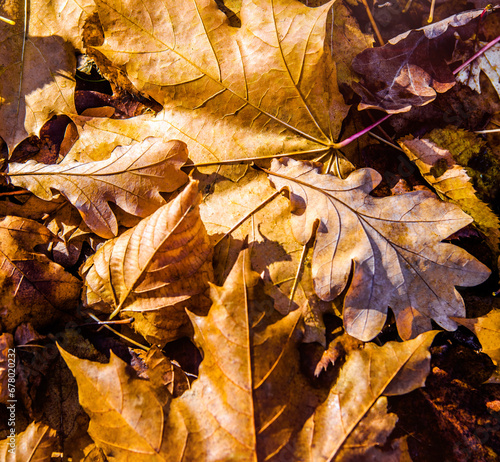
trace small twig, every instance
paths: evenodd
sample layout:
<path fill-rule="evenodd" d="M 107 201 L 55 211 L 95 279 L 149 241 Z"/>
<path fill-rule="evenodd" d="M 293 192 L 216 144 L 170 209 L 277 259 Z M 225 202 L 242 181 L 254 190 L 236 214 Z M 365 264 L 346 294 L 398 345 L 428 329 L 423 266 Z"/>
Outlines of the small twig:
<path fill-rule="evenodd" d="M 308 247 L 307 242 L 303 247 L 299 263 L 294 280 L 292 288 L 290 295 L 289 307 L 289 311 L 292 307 L 294 298 L 298 285 L 302 272 L 302 270 L 307 253 Z"/>
<path fill-rule="evenodd" d="M 496 129 L 491 129 L 476 131 L 474 131 L 474 133 L 479 134 L 483 134 L 496 133 L 500 132 L 500 128 Z"/>
<path fill-rule="evenodd" d="M 377 135 L 372 132 L 368 132 L 369 135 L 378 140 L 388 145 L 389 146 L 402 152 L 404 152 L 405 151 L 398 146 Z"/>
<path fill-rule="evenodd" d="M 150 350 L 149 349 L 149 348 L 118 332 L 114 329 L 108 325 L 107 326 L 106 324 L 102 326 L 104 327 L 120 337 L 146 351 Z M 88 315 L 93 319 L 99 323 L 101 323 L 101 321 L 94 315 L 90 313 Z"/>
<path fill-rule="evenodd" d="M 453 71 L 453 76 L 457 74 L 470 64 L 476 59 L 489 49 L 495 45 L 499 42 L 500 42 L 500 35 L 495 38 L 495 39 L 491 41 L 482 48 L 477 52 L 470 58 L 460 66 L 458 68 Z"/>
<path fill-rule="evenodd" d="M 382 47 L 385 43 L 381 35 L 373 16 L 369 7 L 366 0 L 362 0 L 362 2 L 366 10 L 368 17 L 376 35 L 377 39 L 379 42 Z"/>

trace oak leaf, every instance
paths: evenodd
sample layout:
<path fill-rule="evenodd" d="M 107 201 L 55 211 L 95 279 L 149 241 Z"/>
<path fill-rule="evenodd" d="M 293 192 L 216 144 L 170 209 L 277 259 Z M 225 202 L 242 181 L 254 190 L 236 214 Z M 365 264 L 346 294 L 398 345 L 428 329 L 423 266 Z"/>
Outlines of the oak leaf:
<path fill-rule="evenodd" d="M 44 326 L 56 319 L 60 310 L 72 309 L 77 300 L 81 287 L 80 281 L 66 271 L 59 265 L 53 262 L 44 253 L 34 250 L 37 245 L 46 246 L 57 239 L 47 228 L 32 220 L 8 216 L 0 219 L 0 261 L 2 270 L 0 274 L 0 304 L 3 308 L 2 313 L 2 323 L 5 330 L 10 331 L 23 322 L 31 322 L 35 328 Z"/>
<path fill-rule="evenodd" d="M 133 327 L 152 343 L 163 344 L 186 333 L 188 321 L 185 311 L 186 306 L 202 308 L 203 300 L 202 294 L 207 287 L 207 282 L 212 279 L 211 255 L 212 250 L 207 233 L 200 218 L 198 205 L 200 200 L 197 181 L 191 181 L 176 198 L 115 239 L 109 240 L 85 262 L 81 269 L 85 287 L 83 298 L 86 305 L 114 315 L 119 312 L 126 317 L 134 316 Z"/>
<path fill-rule="evenodd" d="M 57 441 L 56 431 L 48 426 L 40 422 L 32 422 L 25 431 L 15 436 L 14 453 L 8 451 L 13 447 L 9 446 L 10 438 L 0 441 L 0 460 L 7 462 L 50 462 L 52 453 L 56 448 Z"/>
<path fill-rule="evenodd" d="M 458 206 L 442 202 L 430 192 L 420 191 L 389 197 L 378 198 L 368 195 L 381 181 L 381 175 L 371 169 L 358 169 L 345 180 L 329 175 L 322 175 L 319 168 L 313 164 L 284 158 L 281 162 L 274 159 L 269 176 L 276 189 L 288 188 L 293 211 L 292 222 L 293 234 L 299 242 L 305 244 L 312 238 L 315 225 L 319 221 L 314 249 L 312 269 L 316 292 L 323 300 L 332 300 L 343 292 L 354 265 L 352 280 L 345 297 L 343 314 L 344 324 L 347 333 L 363 341 L 368 341 L 377 335 L 383 327 L 389 305 L 395 314 L 398 330 L 402 338 L 408 339 L 431 329 L 431 318 L 447 330 L 454 330 L 457 324 L 449 318 L 465 311 L 463 300 L 454 285 L 469 286 L 476 285 L 486 280 L 490 272 L 485 266 L 461 248 L 440 241 L 472 221 Z"/>
<path fill-rule="evenodd" d="M 143 8 L 137 9 L 133 0 L 97 0 L 98 11 L 105 35 L 104 45 L 95 48 L 117 67 L 125 70 L 132 83 L 142 92 L 147 94 L 163 105 L 164 109 L 155 120 L 165 125 L 166 136 L 185 141 L 194 162 L 208 162 L 239 158 L 258 157 L 293 151 L 327 151 L 338 135 L 348 108 L 337 88 L 335 66 L 329 54 L 324 51 L 325 29 L 327 14 L 333 1 L 313 10 L 295 0 L 266 0 L 258 4 L 250 0 L 244 0 L 241 9 L 241 28 L 231 27 L 228 19 L 213 0 L 182 3 L 170 0 L 159 5 L 153 0 L 146 0 Z"/>
<path fill-rule="evenodd" d="M 498 245 L 500 241 L 500 222 L 489 206 L 478 198 L 470 178 L 464 168 L 457 164 L 449 151 L 441 148 L 428 139 L 414 139 L 410 136 L 398 142 L 409 158 L 419 169 L 424 178 L 436 191 L 441 198 L 458 205 L 469 215 L 473 218 L 480 230 L 484 232 L 493 251 L 498 253 Z"/>
<path fill-rule="evenodd" d="M 393 38 L 385 46 L 363 50 L 352 62 L 353 69 L 364 77 L 363 84 L 354 85 L 354 89 L 362 98 L 359 109 L 373 108 L 383 110 L 390 114 L 410 111 L 413 106 L 423 106 L 433 101 L 439 93 L 446 92 L 455 85 L 455 78 L 448 64 L 451 60 L 454 49 L 456 33 L 467 38 L 476 30 L 472 20 L 480 16 L 483 10 L 474 10 L 454 15 L 446 19 L 419 29 L 410 31 Z"/>
<path fill-rule="evenodd" d="M 148 399 L 152 393 L 165 392 L 165 388 L 129 375 L 126 364 L 113 355 L 109 364 L 99 364 L 79 359 L 61 351 L 78 382 L 81 403 L 91 417 L 91 437 L 96 429 L 101 429 L 94 441 L 107 453 L 122 460 L 165 461 L 182 459 L 211 461 L 228 460 L 252 461 L 259 460 L 324 460 L 312 458 L 301 459 L 305 451 L 312 451 L 307 435 L 325 438 L 318 443 L 318 455 L 325 448 L 333 454 L 339 449 L 350 450 L 349 443 L 367 433 L 377 437 L 357 450 L 358 455 L 378 444 L 383 445 L 396 420 L 395 415 L 386 415 L 386 396 L 405 393 L 423 385 L 430 368 L 429 346 L 436 332 L 429 332 L 409 342 L 390 342 L 382 347 L 368 344 L 367 349 L 350 354 L 326 402 L 321 405 L 317 391 L 307 384 L 299 369 L 300 313 L 296 311 L 278 319 L 275 311 L 266 309 L 266 303 L 259 292 L 259 277 L 250 267 L 249 251 L 241 252 L 223 287 L 212 286 L 211 294 L 214 304 L 206 317 L 190 315 L 195 327 L 195 341 L 203 351 L 204 357 L 199 370 L 199 377 L 181 397 L 169 400 L 163 411 L 166 419 L 161 427 L 158 399 Z M 150 408 L 153 418 L 147 434 L 154 443 L 138 447 L 142 440 L 129 433 L 116 433 L 111 430 L 133 413 L 129 410 L 146 404 L 142 418 L 147 425 Z M 112 399 L 121 405 L 108 412 L 100 403 Z M 136 383 L 140 384 L 139 392 L 129 393 Z M 161 445 L 155 444 L 162 435 Z"/>
<path fill-rule="evenodd" d="M 2 71 L 2 79 L 0 85 L 0 135 L 6 142 L 11 151 L 21 141 L 29 135 L 36 134 L 45 122 L 54 114 L 69 113 L 76 113 L 73 98 L 75 84 L 74 75 L 76 68 L 75 47 L 81 48 L 81 30 L 84 20 L 94 8 L 92 0 L 74 1 L 55 0 L 53 1 L 35 0 L 28 3 L 17 0 L 2 2 L 1 15 L 15 22 L 14 26 L 0 21 L 0 67 Z"/>
<path fill-rule="evenodd" d="M 7 172 L 9 180 L 12 184 L 28 189 L 43 200 L 51 200 L 54 196 L 53 189 L 60 191 L 79 211 L 89 228 L 101 237 L 108 238 L 116 236 L 118 232 L 118 222 L 108 202 L 113 202 L 128 213 L 144 217 L 152 213 L 166 202 L 159 193 L 174 191 L 187 181 L 187 175 L 179 170 L 188 157 L 184 143 L 176 141 L 164 142 L 154 138 L 149 138 L 131 147 L 116 148 L 106 160 L 83 163 L 65 159 L 60 164 L 48 165 L 30 161 L 23 164 L 9 163 Z"/>

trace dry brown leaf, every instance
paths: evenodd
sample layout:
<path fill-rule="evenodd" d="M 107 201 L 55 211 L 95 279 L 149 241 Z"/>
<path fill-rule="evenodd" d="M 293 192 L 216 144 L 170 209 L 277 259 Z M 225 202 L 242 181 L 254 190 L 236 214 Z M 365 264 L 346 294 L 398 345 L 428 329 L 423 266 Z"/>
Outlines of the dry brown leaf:
<path fill-rule="evenodd" d="M 469 215 L 473 218 L 480 230 L 484 232 L 490 245 L 495 253 L 499 251 L 498 246 L 500 239 L 500 221 L 487 204 L 483 202 L 476 196 L 476 192 L 467 173 L 464 168 L 457 164 L 449 151 L 441 148 L 428 139 L 413 139 L 412 136 L 398 142 L 409 158 L 417 166 L 425 179 L 434 188 L 441 198 L 458 205 Z"/>
<path fill-rule="evenodd" d="M 9 383 L 9 370 L 15 370 L 16 366 L 15 360 L 14 339 L 11 333 L 5 333 L 0 336 L 0 403 L 7 404 L 7 399 L 15 399 L 15 377 L 10 377 L 11 379 Z M 13 393 L 10 396 L 9 393 Z"/>
<path fill-rule="evenodd" d="M 382 348 L 370 343 L 362 350 L 355 350 L 349 355 L 336 383 L 331 389 L 327 399 L 316 409 L 294 441 L 290 443 L 288 449 L 293 455 L 290 460 L 317 462 L 321 461 L 368 460 L 391 460 L 386 453 L 378 454 L 395 425 L 397 418 L 394 414 L 387 414 L 387 400 L 385 396 L 404 394 L 424 385 L 427 376 L 430 370 L 430 357 L 429 348 L 437 331 L 431 331 L 406 342 L 388 342 Z M 396 447 L 393 452 L 397 453 L 401 450 Z"/>
<path fill-rule="evenodd" d="M 14 452 L 8 451 L 12 449 L 9 438 L 0 441 L 0 460 L 3 462 L 51 462 L 51 456 L 57 444 L 56 431 L 48 426 L 40 422 L 32 422 L 25 431 L 19 434 L 15 435 Z"/>
<path fill-rule="evenodd" d="M 2 323 L 4 330 L 10 331 L 23 322 L 30 322 L 36 329 L 49 324 L 57 317 L 60 310 L 70 310 L 75 305 L 81 289 L 81 282 L 66 271 L 59 265 L 53 262 L 42 253 L 35 250 L 36 245 L 46 245 L 57 239 L 48 229 L 33 220 L 8 216 L 0 219 L 0 260 L 2 270 L 0 274 L 0 303 L 2 307 Z"/>
<path fill-rule="evenodd" d="M 247 157 L 260 157 L 277 153 L 310 150 L 326 151 L 336 138 L 348 109 L 337 89 L 335 66 L 329 54 L 324 52 L 325 26 L 327 14 L 333 2 L 313 9 L 292 0 L 266 0 L 257 4 L 250 0 L 243 1 L 241 12 L 241 28 L 233 28 L 213 0 L 182 2 L 171 0 L 159 5 L 153 0 L 147 0 L 140 9 L 135 8 L 133 0 L 98 0 L 97 5 L 105 36 L 105 43 L 96 49 L 101 52 L 116 66 L 123 69 L 137 89 L 149 95 L 165 107 L 155 120 L 167 126 L 166 137 L 184 140 L 195 163 Z"/>
<path fill-rule="evenodd" d="M 0 66 L 3 70 L 0 86 L 0 135 L 6 142 L 10 151 L 28 135 L 36 134 L 45 122 L 54 114 L 69 113 L 76 113 L 73 98 L 75 84 L 74 77 L 76 66 L 74 46 L 81 47 L 81 30 L 84 20 L 93 9 L 93 1 L 58 0 L 54 1 L 35 0 L 27 3 L 19 0 L 9 0 L 1 4 L 0 14 L 16 22 L 14 26 L 0 21 Z M 29 24 L 24 24 L 26 17 Z M 25 12 L 25 6 L 30 10 Z"/>
<path fill-rule="evenodd" d="M 212 279 L 211 253 L 212 249 L 204 226 L 200 218 L 198 205 L 200 198 L 197 181 L 191 181 L 176 199 L 158 209 L 155 213 L 144 219 L 137 225 L 114 239 L 107 241 L 97 252 L 86 261 L 81 270 L 85 285 L 84 304 L 108 312 L 120 313 L 126 317 L 134 316 L 133 327 L 151 343 L 163 344 L 187 333 L 188 319 L 185 310 L 186 305 L 202 310 L 203 298 L 195 297 L 207 289 L 207 282 Z"/>
<path fill-rule="evenodd" d="M 455 85 L 455 78 L 448 64 L 451 60 L 455 42 L 455 34 L 460 34 L 467 38 L 475 31 L 476 26 L 471 21 L 481 15 L 483 10 L 474 10 L 457 14 L 441 21 L 416 30 L 409 31 L 392 39 L 385 46 L 364 50 L 352 62 L 353 69 L 364 76 L 363 85 L 355 85 L 354 89 L 363 97 L 358 109 L 376 108 L 392 114 L 410 111 L 413 106 L 423 106 L 433 101 L 439 93 L 445 92 Z"/>
<path fill-rule="evenodd" d="M 43 200 L 51 200 L 54 196 L 53 189 L 60 191 L 79 211 L 89 228 L 101 237 L 108 238 L 116 236 L 118 232 L 118 222 L 108 202 L 113 202 L 128 213 L 143 217 L 149 215 L 166 202 L 159 193 L 174 191 L 187 181 L 187 175 L 179 169 L 187 160 L 187 153 L 184 143 L 176 141 L 165 142 L 151 137 L 131 147 L 116 148 L 106 160 L 82 163 L 66 159 L 58 165 L 48 165 L 30 161 L 23 164 L 9 163 L 7 172 L 9 180 L 14 185 L 28 189 Z"/>
<path fill-rule="evenodd" d="M 449 318 L 465 311 L 463 300 L 454 286 L 474 286 L 486 280 L 491 271 L 461 248 L 440 241 L 473 221 L 457 206 L 442 202 L 430 192 L 420 191 L 390 197 L 376 198 L 368 194 L 381 182 L 381 176 L 371 168 L 354 171 L 345 181 L 331 175 L 321 175 L 318 165 L 286 159 L 273 161 L 270 178 L 276 189 L 289 189 L 293 213 L 292 227 L 295 238 L 304 245 L 311 239 L 315 223 L 319 222 L 313 256 L 312 271 L 317 294 L 324 300 L 332 300 L 345 289 L 354 264 L 352 280 L 345 297 L 343 315 L 346 332 L 365 342 L 378 335 L 385 322 L 389 306 L 395 314 L 398 330 L 402 338 L 408 339 L 431 329 L 431 318 L 447 330 L 454 330 L 457 324 Z"/>
<path fill-rule="evenodd" d="M 494 309 L 486 315 L 478 318 L 454 318 L 455 321 L 471 330 L 478 338 L 481 344 L 483 352 L 489 355 L 497 367 L 492 380 L 495 383 L 500 383 L 500 309 Z"/>

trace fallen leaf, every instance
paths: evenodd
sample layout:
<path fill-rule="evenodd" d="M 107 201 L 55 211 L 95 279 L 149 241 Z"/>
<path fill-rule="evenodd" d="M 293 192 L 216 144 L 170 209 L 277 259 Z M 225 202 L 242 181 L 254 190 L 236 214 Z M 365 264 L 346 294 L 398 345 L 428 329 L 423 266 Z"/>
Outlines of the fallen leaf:
<path fill-rule="evenodd" d="M 196 297 L 205 291 L 208 281 L 212 279 L 211 255 L 212 249 L 204 226 L 200 218 L 198 205 L 200 198 L 197 181 L 191 181 L 176 199 L 161 207 L 154 213 L 118 237 L 108 241 L 86 261 L 81 270 L 85 286 L 83 299 L 85 305 L 114 315 L 119 312 L 125 317 L 134 316 L 133 327 L 152 343 L 163 344 L 185 334 L 188 322 L 185 306 L 202 309 L 203 298 Z"/>
<path fill-rule="evenodd" d="M 476 318 L 454 318 L 455 321 L 471 330 L 477 336 L 482 347 L 482 352 L 490 356 L 497 368 L 494 374 L 495 379 L 494 383 L 500 383 L 500 309 L 494 309 L 487 314 L 488 315 Z"/>
<path fill-rule="evenodd" d="M 344 326 L 347 333 L 365 342 L 379 334 L 385 322 L 389 305 L 395 314 L 399 334 L 406 340 L 431 329 L 431 318 L 445 329 L 454 330 L 457 324 L 449 318 L 460 313 L 465 314 L 464 302 L 454 286 L 474 286 L 486 280 L 491 271 L 461 248 L 440 241 L 472 221 L 458 206 L 439 201 L 431 192 L 419 191 L 390 197 L 376 198 L 368 194 L 381 182 L 381 176 L 373 169 L 358 169 L 345 180 L 329 175 L 321 175 L 319 166 L 286 158 L 280 161 L 274 159 L 269 176 L 276 189 L 289 189 L 293 213 L 292 218 L 293 234 L 299 243 L 306 244 L 312 237 L 315 223 L 319 222 L 313 256 L 312 271 L 316 293 L 324 300 L 332 300 L 343 292 L 354 265 L 352 280 L 345 297 L 343 314 Z"/>
<path fill-rule="evenodd" d="M 500 98 L 500 75 L 499 71 L 500 63 L 500 44 L 497 44 L 487 50 L 481 55 L 475 59 L 471 65 L 465 68 L 456 75 L 456 80 L 460 82 L 481 94 L 480 76 L 482 71 L 487 76 Z M 478 46 L 481 48 L 488 44 L 485 42 L 478 42 Z"/>
<path fill-rule="evenodd" d="M 0 274 L 0 302 L 3 307 L 2 314 L 2 324 L 4 330 L 11 331 L 23 322 L 29 322 L 36 328 L 48 325 L 56 319 L 62 310 L 69 310 L 73 308 L 80 293 L 81 285 L 80 281 L 66 271 L 59 265 L 53 262 L 42 253 L 35 250 L 36 245 L 46 245 L 56 239 L 48 229 L 33 220 L 8 216 L 0 219 L 0 258 L 2 270 Z"/>
<path fill-rule="evenodd" d="M 105 36 L 104 45 L 95 48 L 117 67 L 126 71 L 128 77 L 138 90 L 149 95 L 165 107 L 156 119 L 167 127 L 166 136 L 185 141 L 194 162 L 211 162 L 229 159 L 267 156 L 285 152 L 306 151 L 327 151 L 338 135 L 348 109 L 337 89 L 335 65 L 324 48 L 326 18 L 332 2 L 317 8 L 309 8 L 296 1 L 284 0 L 255 2 L 244 0 L 241 9 L 241 28 L 231 27 L 228 19 L 212 0 L 186 4 L 171 0 L 159 5 L 153 0 L 147 0 L 142 9 L 135 8 L 133 1 L 97 0 L 98 10 Z"/>
<path fill-rule="evenodd" d="M 51 462 L 51 457 L 52 453 L 56 447 L 57 442 L 56 431 L 52 429 L 48 426 L 40 422 L 32 422 L 24 432 L 15 435 L 15 443 L 11 446 L 10 438 L 0 441 L 0 457 L 2 461 L 9 462 Z M 14 453 L 8 450 L 14 448 Z"/>
<path fill-rule="evenodd" d="M 467 39 L 476 29 L 471 21 L 481 15 L 483 10 L 473 10 L 455 15 L 441 21 L 400 35 L 392 39 L 385 46 L 366 49 L 354 58 L 352 65 L 353 69 L 364 77 L 363 85 L 358 84 L 353 87 L 362 98 L 362 102 L 358 105 L 359 110 L 371 108 L 383 110 L 391 114 L 409 111 L 414 106 L 423 106 L 433 101 L 439 93 L 445 92 L 455 85 L 455 78 L 449 66 L 454 48 L 456 32 Z"/>
<path fill-rule="evenodd" d="M 476 196 L 476 192 L 467 173 L 462 166 L 458 165 L 449 151 L 441 148 L 428 139 L 413 139 L 412 136 L 398 142 L 409 158 L 419 169 L 424 178 L 436 191 L 441 198 L 458 205 L 469 215 L 473 218 L 479 229 L 484 232 L 493 251 L 498 254 L 498 245 L 500 241 L 500 221 L 487 204 L 483 202 Z"/>
<path fill-rule="evenodd" d="M 0 129 L 0 135 L 8 145 L 10 152 L 21 141 L 28 136 L 38 133 L 43 124 L 54 114 L 77 113 L 72 99 L 75 86 L 74 74 L 76 69 L 75 46 L 81 47 L 81 28 L 86 17 L 94 7 L 93 2 L 89 0 L 84 0 L 80 2 L 59 0 L 53 1 L 35 0 L 28 3 L 14 0 L 3 2 L 0 12 L 4 16 L 16 22 L 14 26 L 0 21 L 0 66 L 2 70 L 2 80 L 0 86 L 0 118 L 2 122 Z"/>
<path fill-rule="evenodd" d="M 430 345 L 438 331 L 433 331 L 422 334 L 413 340 L 400 343 L 391 341 L 380 347 L 370 343 L 361 350 L 355 350 L 350 353 L 336 383 L 331 389 L 327 398 L 308 420 L 294 441 L 290 443 L 287 450 L 296 456 L 289 460 L 311 461 L 352 460 L 392 460 L 381 452 L 380 447 L 384 445 L 397 420 L 396 414 L 387 414 L 387 396 L 404 394 L 424 385 L 430 369 Z M 400 450 L 396 446 L 395 453 Z"/>
<path fill-rule="evenodd" d="M 159 193 L 174 191 L 187 181 L 187 175 L 179 169 L 187 160 L 187 152 L 184 144 L 177 141 L 166 142 L 153 138 L 147 139 L 131 147 L 116 148 L 106 160 L 83 163 L 69 160 L 56 165 L 47 165 L 29 161 L 23 164 L 9 163 L 7 172 L 9 180 L 14 185 L 28 189 L 41 199 L 50 200 L 55 196 L 51 189 L 59 190 L 79 211 L 89 228 L 101 237 L 108 238 L 116 236 L 118 232 L 118 225 L 115 215 L 107 202 L 113 202 L 126 212 L 143 217 L 149 215 L 166 202 Z"/>

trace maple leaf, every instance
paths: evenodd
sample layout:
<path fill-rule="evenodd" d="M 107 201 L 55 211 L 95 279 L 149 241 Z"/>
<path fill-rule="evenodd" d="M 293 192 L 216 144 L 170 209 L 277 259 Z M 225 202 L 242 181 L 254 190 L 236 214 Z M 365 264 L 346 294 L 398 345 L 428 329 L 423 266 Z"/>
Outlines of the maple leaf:
<path fill-rule="evenodd" d="M 0 441 L 0 457 L 2 461 L 9 462 L 25 461 L 36 462 L 50 462 L 52 453 L 56 447 L 57 441 L 56 431 L 48 426 L 40 422 L 32 422 L 24 432 L 15 435 L 14 454 L 9 451 L 13 446 L 9 446 L 10 440 L 9 438 Z"/>
<path fill-rule="evenodd" d="M 441 198 L 458 205 L 469 215 L 473 218 L 480 230 L 484 232 L 493 251 L 498 253 L 498 245 L 500 241 L 500 223 L 498 218 L 492 211 L 489 206 L 479 199 L 469 177 L 463 167 L 457 164 L 449 151 L 438 147 L 435 143 L 426 139 L 413 139 L 412 136 L 398 142 L 410 160 L 416 164 L 426 181 L 434 188 Z"/>
<path fill-rule="evenodd" d="M 44 123 L 54 114 L 69 113 L 76 113 L 73 98 L 75 84 L 74 75 L 76 68 L 75 47 L 81 47 L 81 30 L 84 20 L 91 13 L 94 3 L 90 0 L 85 0 L 80 2 L 59 0 L 55 1 L 35 0 L 28 3 L 16 0 L 2 3 L 2 15 L 14 21 L 14 26 L 0 21 L 0 66 L 2 70 L 2 79 L 0 85 L 0 135 L 6 142 L 11 151 L 18 143 L 29 135 L 37 133 Z"/>
<path fill-rule="evenodd" d="M 75 304 L 80 292 L 81 285 L 80 281 L 66 271 L 59 265 L 53 262 L 42 253 L 35 250 L 36 245 L 46 245 L 57 239 L 48 229 L 33 220 L 9 216 L 0 219 L 0 259 L 2 270 L 0 274 L 0 302 L 3 307 L 2 320 L 4 330 L 10 331 L 23 322 L 30 322 L 36 327 L 47 326 L 57 317 L 59 310 L 69 309 Z"/>
<path fill-rule="evenodd" d="M 457 14 L 438 22 L 419 29 L 410 31 L 393 38 L 385 46 L 363 50 L 352 62 L 353 69 L 364 77 L 363 85 L 353 83 L 353 88 L 363 98 L 357 109 L 377 108 L 391 114 L 409 111 L 414 106 L 420 106 L 428 104 L 434 100 L 438 93 L 446 92 L 455 85 L 455 78 L 448 64 L 451 60 L 455 42 L 455 32 L 467 38 L 475 31 L 472 20 L 480 16 L 483 10 L 474 10 Z"/>
<path fill-rule="evenodd" d="M 318 453 L 326 446 L 332 453 L 350 443 L 349 438 L 358 437 L 369 427 L 379 428 L 380 424 L 372 421 L 374 416 L 383 421 L 383 431 L 378 430 L 379 439 L 368 447 L 384 443 L 396 420 L 394 415 L 385 415 L 386 396 L 408 392 L 422 385 L 430 367 L 429 347 L 436 332 L 426 333 L 414 340 L 402 343 L 390 342 L 382 347 L 372 345 L 349 356 L 338 380 L 325 403 L 320 404 L 315 391 L 304 380 L 298 368 L 299 312 L 295 311 L 280 319 L 271 319 L 259 295 L 258 275 L 250 269 L 249 252 L 245 250 L 241 253 L 223 287 L 212 286 L 211 295 L 214 303 L 207 317 L 191 315 L 195 330 L 195 339 L 204 354 L 198 378 L 181 397 L 168 400 L 164 407 L 156 394 L 165 393 L 165 388 L 141 380 L 128 374 L 126 364 L 111 353 L 110 364 L 101 364 L 79 359 L 59 349 L 79 384 L 80 402 L 91 417 L 89 432 L 99 447 L 118 458 L 148 461 L 187 460 L 239 460 L 244 461 L 267 460 L 298 460 L 304 450 L 304 435 L 308 433 L 316 438 L 318 431 L 324 434 L 325 442 Z M 294 437 L 294 430 L 299 430 L 310 415 L 319 425 L 312 430 L 310 421 L 303 427 L 299 438 Z M 138 422 L 148 428 L 144 436 L 139 430 Z M 121 432 L 113 431 L 119 425 Z"/>
<path fill-rule="evenodd" d="M 108 238 L 116 236 L 118 232 L 118 222 L 108 202 L 113 202 L 128 213 L 144 217 L 150 214 L 166 202 L 158 192 L 172 192 L 187 181 L 187 175 L 179 170 L 188 157 L 184 143 L 176 141 L 164 142 L 154 138 L 147 139 L 131 147 L 116 148 L 106 160 L 82 163 L 69 159 L 55 165 L 48 165 L 30 161 L 23 164 L 9 163 L 7 172 L 8 178 L 12 184 L 28 189 L 43 200 L 51 200 L 54 196 L 52 189 L 59 190 L 80 212 L 88 227 L 101 237 Z"/>
<path fill-rule="evenodd" d="M 134 8 L 134 0 L 97 0 L 98 10 L 105 36 L 104 45 L 95 48 L 116 66 L 125 70 L 132 83 L 142 92 L 148 94 L 165 107 L 155 120 L 164 125 L 166 136 L 185 141 L 195 162 L 219 161 L 226 159 L 257 157 L 295 151 L 327 152 L 338 136 L 347 108 L 337 88 L 335 66 L 329 54 L 324 52 L 325 21 L 332 2 L 318 8 L 309 8 L 295 0 L 265 0 L 257 4 L 250 0 L 244 0 L 241 9 L 241 28 L 233 28 L 213 0 L 192 1 L 181 3 L 171 0 L 159 5 L 153 0 L 147 0 L 142 9 Z"/>
<path fill-rule="evenodd" d="M 203 307 L 203 299 L 195 296 L 203 293 L 212 277 L 211 256 L 212 250 L 205 228 L 200 218 L 198 205 L 200 198 L 197 181 L 191 181 L 176 199 L 161 207 L 154 213 L 118 237 L 108 241 L 86 261 L 81 270 L 85 285 L 84 304 L 115 315 L 119 312 L 129 318 L 132 312 L 135 319 L 133 325 L 150 343 L 163 344 L 186 333 L 187 317 L 184 310 L 186 306 Z"/>
<path fill-rule="evenodd" d="M 346 332 L 365 342 L 376 336 L 383 327 L 389 305 L 394 312 L 401 338 L 408 339 L 431 328 L 431 318 L 447 330 L 454 330 L 457 324 L 449 318 L 465 311 L 463 302 L 454 285 L 469 286 L 476 285 L 486 280 L 491 271 L 461 248 L 440 241 L 472 221 L 458 206 L 441 202 L 431 192 L 419 191 L 391 197 L 377 198 L 368 195 L 381 181 L 381 176 L 373 169 L 358 169 L 344 181 L 331 175 L 321 175 L 319 168 L 313 164 L 284 158 L 281 162 L 274 159 L 269 176 L 276 189 L 288 188 L 293 211 L 292 227 L 295 238 L 304 245 L 312 238 L 315 223 L 319 222 L 313 256 L 312 269 L 316 292 L 323 300 L 332 300 L 344 290 L 354 264 L 352 281 L 345 297 L 343 315 Z"/>

